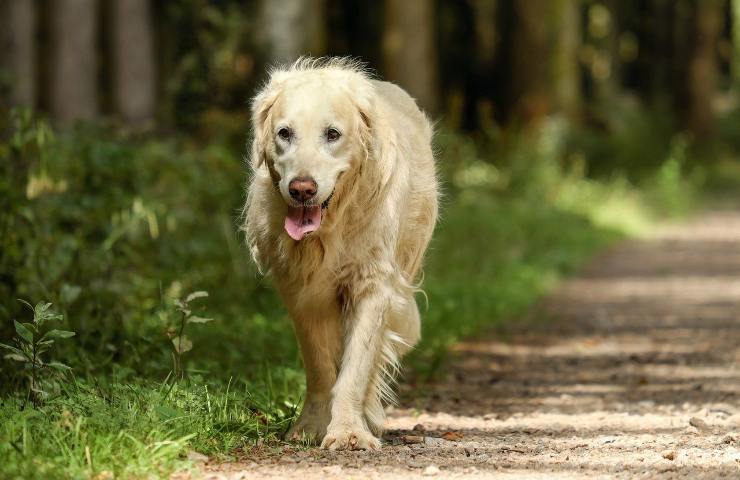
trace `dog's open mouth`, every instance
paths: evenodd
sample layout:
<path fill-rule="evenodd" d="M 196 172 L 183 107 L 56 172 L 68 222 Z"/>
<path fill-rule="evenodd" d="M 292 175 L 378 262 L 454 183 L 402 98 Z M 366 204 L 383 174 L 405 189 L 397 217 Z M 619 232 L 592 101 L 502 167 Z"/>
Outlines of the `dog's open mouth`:
<path fill-rule="evenodd" d="M 285 219 L 284 227 L 289 236 L 298 242 L 305 236 L 315 231 L 319 228 L 323 217 L 324 211 L 328 206 L 334 192 L 320 205 L 314 205 L 288 206 L 288 213 Z"/>
<path fill-rule="evenodd" d="M 309 206 L 300 206 L 296 207 L 288 206 L 288 213 L 285 220 L 285 229 L 291 238 L 298 241 L 308 234 L 317 230 L 320 225 L 322 217 L 322 207 L 319 205 L 313 205 Z"/>

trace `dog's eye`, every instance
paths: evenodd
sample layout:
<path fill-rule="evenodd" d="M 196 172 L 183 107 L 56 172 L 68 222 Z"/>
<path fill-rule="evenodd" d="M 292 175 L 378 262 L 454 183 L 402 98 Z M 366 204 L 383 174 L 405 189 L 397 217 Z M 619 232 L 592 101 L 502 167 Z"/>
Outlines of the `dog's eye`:
<path fill-rule="evenodd" d="M 328 130 L 327 128 L 326 135 L 327 141 L 332 142 L 336 141 L 340 138 L 341 134 L 337 129 L 333 128 L 329 128 Z"/>
<path fill-rule="evenodd" d="M 283 127 L 278 130 L 278 136 L 283 140 L 288 141 L 290 140 L 292 136 L 292 132 L 289 128 L 285 127 Z"/>

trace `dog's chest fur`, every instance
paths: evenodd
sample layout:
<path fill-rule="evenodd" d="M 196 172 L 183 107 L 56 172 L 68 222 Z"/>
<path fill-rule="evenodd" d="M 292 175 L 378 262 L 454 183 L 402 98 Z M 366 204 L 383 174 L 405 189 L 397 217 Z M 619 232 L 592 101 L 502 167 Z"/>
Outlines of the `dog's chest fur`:
<path fill-rule="evenodd" d="M 349 287 L 356 288 L 366 269 L 356 256 L 358 249 L 346 248 L 339 248 L 339 253 L 331 250 L 337 246 L 329 245 L 317 234 L 297 242 L 282 234 L 276 240 L 281 253 L 274 264 L 273 276 L 283 296 L 290 296 L 297 307 L 319 309 L 331 305 L 343 310 L 348 306 L 355 291 Z"/>

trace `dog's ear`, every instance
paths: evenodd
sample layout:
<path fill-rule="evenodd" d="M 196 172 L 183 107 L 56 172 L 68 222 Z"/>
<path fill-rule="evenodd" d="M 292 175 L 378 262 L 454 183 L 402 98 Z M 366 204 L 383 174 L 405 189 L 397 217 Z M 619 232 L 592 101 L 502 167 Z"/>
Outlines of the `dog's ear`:
<path fill-rule="evenodd" d="M 271 135 L 270 127 L 271 119 L 271 110 L 280 95 L 281 89 L 280 83 L 273 73 L 271 80 L 257 93 L 252 102 L 251 110 L 253 135 L 251 160 L 252 168 L 255 170 L 261 166 L 266 160 L 266 151 Z"/>
<path fill-rule="evenodd" d="M 363 170 L 371 172 L 375 177 L 376 185 L 382 189 L 388 182 L 393 171 L 393 167 L 396 160 L 397 149 L 395 148 L 396 142 L 396 132 L 392 130 L 376 98 L 376 94 L 370 85 L 366 91 L 355 99 L 355 103 L 360 119 L 358 123 L 359 132 L 356 133 L 360 139 L 368 168 Z"/>

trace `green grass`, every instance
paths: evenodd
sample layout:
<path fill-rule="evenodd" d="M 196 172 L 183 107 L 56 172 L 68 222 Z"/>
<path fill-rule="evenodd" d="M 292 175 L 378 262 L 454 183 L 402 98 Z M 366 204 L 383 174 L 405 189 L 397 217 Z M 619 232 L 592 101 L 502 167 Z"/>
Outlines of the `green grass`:
<path fill-rule="evenodd" d="M 286 313 L 268 283 L 258 277 L 236 231 L 237 214 L 244 194 L 243 138 L 223 137 L 206 145 L 183 138 L 128 137 L 92 128 L 56 137 L 45 125 L 29 116 L 16 115 L 4 129 L 0 150 L 0 342 L 9 344 L 14 333 L 12 319 L 27 321 L 30 313 L 14 298 L 51 302 L 66 319 L 56 327 L 77 332 L 45 354 L 74 368 L 71 374 L 50 373 L 43 378 L 44 397 L 35 405 L 26 403 L 27 375 L 16 362 L 0 360 L 0 478 L 158 477 L 188 466 L 187 453 L 193 450 L 225 460 L 260 443 L 271 445 L 289 425 L 301 401 L 304 387 L 299 358 Z M 657 216 L 684 213 L 693 203 L 694 182 L 686 177 L 687 145 L 679 136 L 669 143 L 663 158 L 638 187 L 621 174 L 594 179 L 585 175 L 594 139 L 582 149 L 562 125 L 555 120 L 539 133 L 502 139 L 487 135 L 476 139 L 444 132 L 438 136 L 438 157 L 445 192 L 440 222 L 429 252 L 424 283 L 427 299 L 419 298 L 423 319 L 423 340 L 408 362 L 418 381 L 434 376 L 451 342 L 504 322 L 516 322 L 541 295 L 595 252 L 617 239 L 644 231 Z M 176 301 L 197 290 L 207 290 L 210 297 L 199 300 L 192 314 L 216 319 L 212 323 L 186 325 L 192 348 L 181 355 L 185 379 L 174 380 L 173 330 L 180 320 Z"/>
<path fill-rule="evenodd" d="M 294 370 L 263 384 L 253 384 L 242 381 L 211 385 L 198 378 L 182 383 L 165 383 L 145 381 L 113 382 L 107 385 L 80 380 L 64 386 L 58 394 L 46 401 L 42 407 L 21 409 L 21 402 L 13 397 L 3 399 L 0 405 L 0 458 L 3 462 L 2 478 L 85 478 L 96 475 L 103 478 L 110 472 L 117 478 L 145 477 L 150 474 L 157 476 L 188 467 L 187 452 L 193 450 L 225 460 L 235 448 L 253 445 L 260 439 L 272 439 L 286 430 L 297 406 L 297 396 L 292 402 L 285 400 L 299 391 L 301 384 Z"/>

